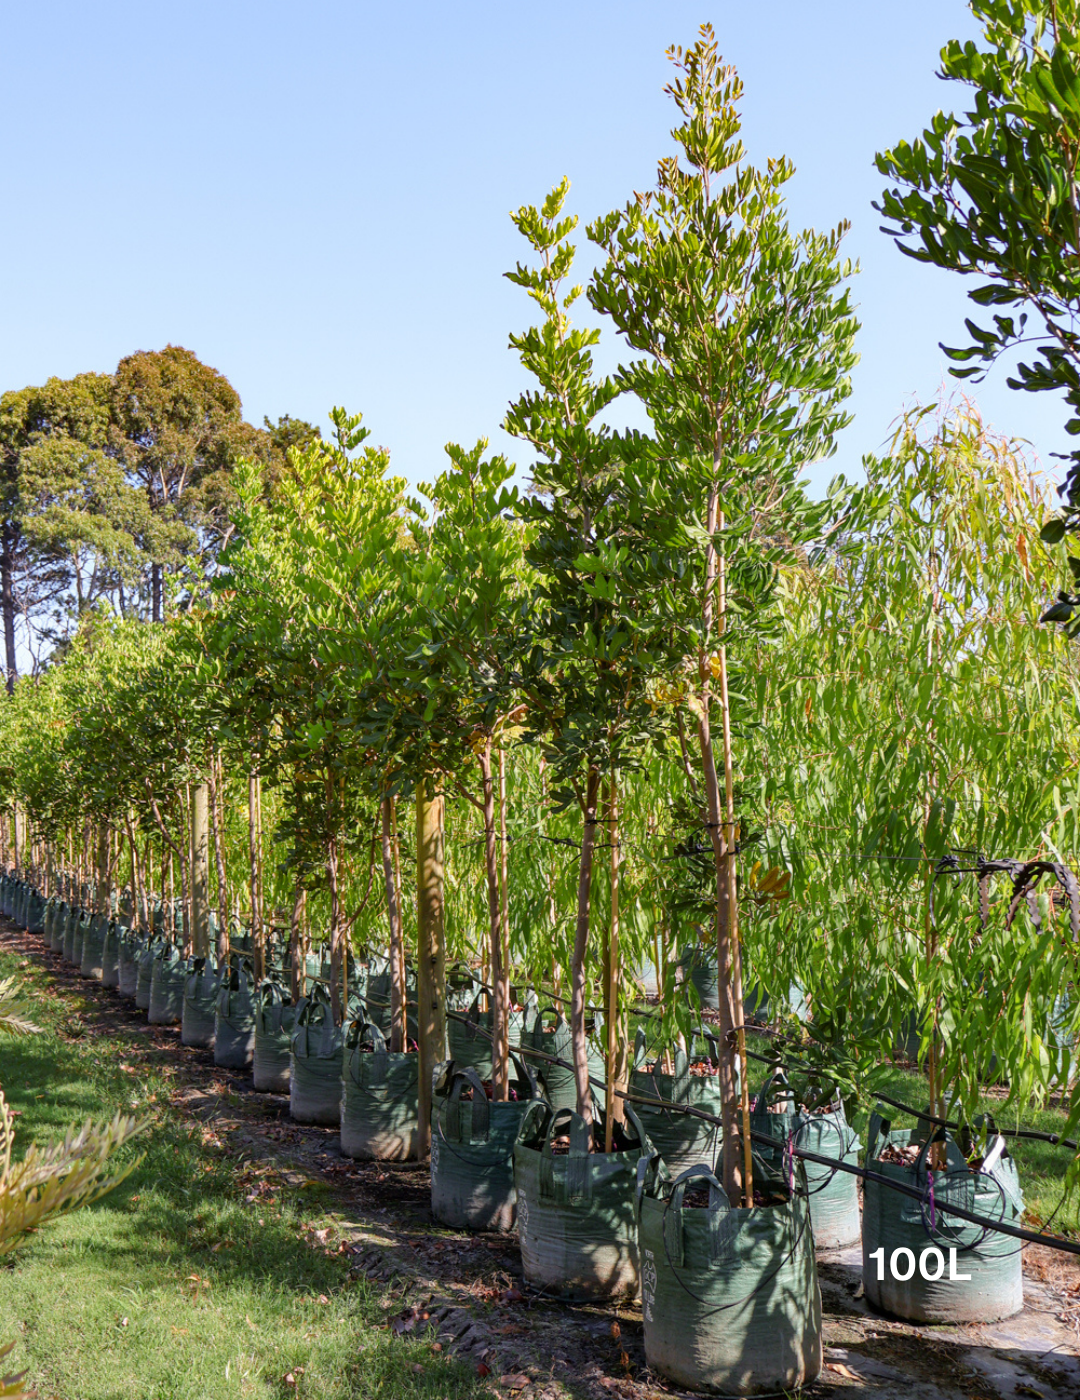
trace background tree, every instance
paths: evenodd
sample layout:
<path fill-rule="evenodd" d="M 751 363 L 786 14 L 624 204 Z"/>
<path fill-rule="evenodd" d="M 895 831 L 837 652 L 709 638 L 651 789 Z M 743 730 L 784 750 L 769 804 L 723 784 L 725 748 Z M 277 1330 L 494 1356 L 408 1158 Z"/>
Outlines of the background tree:
<path fill-rule="evenodd" d="M 122 359 L 112 380 L 109 445 L 133 483 L 142 490 L 157 525 L 148 572 L 151 620 L 164 620 L 166 576 L 184 572 L 189 587 L 213 561 L 229 530 L 228 511 L 235 498 L 230 482 L 237 461 L 244 455 L 266 460 L 274 456 L 269 434 L 244 422 L 239 396 L 224 375 L 202 363 L 190 350 L 171 345 L 159 352 L 140 352 Z"/>

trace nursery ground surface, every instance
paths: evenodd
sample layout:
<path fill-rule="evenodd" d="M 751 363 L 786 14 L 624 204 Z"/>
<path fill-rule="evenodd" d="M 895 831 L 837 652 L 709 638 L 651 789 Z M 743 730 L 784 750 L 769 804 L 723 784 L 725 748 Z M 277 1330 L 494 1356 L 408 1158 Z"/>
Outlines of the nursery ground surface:
<path fill-rule="evenodd" d="M 637 1400 L 675 1394 L 645 1368 L 640 1311 L 558 1305 L 529 1294 L 522 1281 L 516 1239 L 510 1235 L 468 1236 L 432 1223 L 426 1168 L 354 1163 L 339 1154 L 336 1130 L 300 1127 L 289 1120 L 287 1098 L 251 1093 L 249 1075 L 215 1069 L 210 1054 L 181 1047 L 178 1029 L 155 1027 L 116 993 L 84 980 L 33 937 L 0 920 L 0 974 L 21 977 L 26 1011 L 44 1028 L 42 1036 L 0 1043 L 0 1082 L 17 1111 L 21 1142 L 53 1140 L 73 1123 L 123 1110 L 150 1118 L 141 1164 L 110 1198 L 43 1229 L 0 1270 L 0 1339 L 18 1339 L 14 1362 L 27 1369 L 43 1400 L 243 1397 L 466 1397 L 495 1393 L 524 1400 L 593 1400 L 614 1395 Z M 986 1328 L 916 1327 L 874 1314 L 861 1296 L 858 1251 L 821 1256 L 827 1367 L 807 1395 L 945 1400 L 1080 1395 L 1080 1265 L 1034 1247 L 1025 1253 L 1025 1311 L 1017 1318 Z"/>

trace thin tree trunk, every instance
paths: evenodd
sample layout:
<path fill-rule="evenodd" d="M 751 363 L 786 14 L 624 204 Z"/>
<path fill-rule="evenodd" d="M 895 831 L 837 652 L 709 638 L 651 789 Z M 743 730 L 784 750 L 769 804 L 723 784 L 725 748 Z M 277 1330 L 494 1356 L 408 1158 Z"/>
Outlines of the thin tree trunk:
<path fill-rule="evenodd" d="M 575 1079 L 577 1112 L 590 1126 L 593 1122 L 592 1095 L 589 1079 L 585 1002 L 586 984 L 586 960 L 589 931 L 592 873 L 600 782 L 600 774 L 598 768 L 590 767 L 587 776 L 583 816 L 583 830 L 579 864 L 576 929 L 571 968 L 571 1034 Z"/>
<path fill-rule="evenodd" d="M 253 771 L 249 773 L 248 792 L 249 846 L 251 924 L 253 955 L 256 983 L 262 982 L 264 974 L 264 932 L 263 928 L 261 810 L 258 775 Z M 335 875 L 336 879 L 336 851 L 335 847 Z"/>
<path fill-rule="evenodd" d="M 17 675 L 17 662 L 15 632 L 15 620 L 16 604 L 13 579 L 16 542 L 15 528 L 10 521 L 5 521 L 0 532 L 0 609 L 2 613 L 4 634 L 6 687 L 9 694 L 13 692 Z"/>
<path fill-rule="evenodd" d="M 622 1033 L 619 994 L 621 975 L 619 936 L 620 853 L 619 846 L 619 816 L 617 780 L 613 770 L 610 780 L 608 811 L 608 825 L 610 848 L 610 919 L 605 960 L 605 1001 L 606 1035 L 605 1077 L 606 1085 L 605 1152 L 613 1151 L 615 1124 L 625 1122 L 624 1101 L 617 1092 L 627 1087 L 626 1037 Z"/>
<path fill-rule="evenodd" d="M 290 924 L 290 968 L 291 998 L 294 1005 L 298 1004 L 305 991 L 304 982 L 306 967 L 305 956 L 306 952 L 303 928 L 303 917 L 306 898 L 306 892 L 298 880 L 297 882 Z"/>
<path fill-rule="evenodd" d="M 390 1004 L 390 1049 L 395 1054 L 405 1050 L 407 1042 L 407 1009 L 405 1003 L 406 994 L 401 912 L 393 856 L 394 798 L 386 793 L 380 802 L 381 832 L 381 851 L 389 927 Z"/>
<path fill-rule="evenodd" d="M 510 985 L 508 850 L 506 765 L 504 750 L 500 748 L 498 756 L 499 768 L 499 816 L 500 840 L 499 863 L 500 885 L 500 933 L 497 962 L 493 957 L 491 977 L 495 993 L 493 1012 L 494 1044 L 496 1048 L 495 1078 L 493 1082 L 493 1098 L 506 1102 L 509 1098 L 509 1035 L 511 996 Z"/>
<path fill-rule="evenodd" d="M 217 908 L 218 922 L 216 952 L 219 964 L 226 962 L 229 945 L 229 917 L 227 875 L 225 861 L 223 839 L 223 784 L 216 758 L 210 764 L 208 784 L 208 813 L 213 842 L 217 882 Z M 219 798 L 222 804 L 219 810 Z"/>
<path fill-rule="evenodd" d="M 209 784 L 201 781 L 193 790 L 191 805 L 192 888 L 192 939 L 195 956 L 206 958 L 209 954 L 209 912 L 210 908 L 209 873 Z"/>
<path fill-rule="evenodd" d="M 417 912 L 418 916 L 418 1090 L 419 1130 L 417 1140 L 418 1161 L 429 1154 L 433 1068 L 446 1057 L 444 889 L 444 801 L 442 795 L 434 791 L 431 778 L 427 778 L 417 787 L 416 802 Z"/>
<path fill-rule="evenodd" d="M 508 1097 L 507 1058 L 503 1041 L 505 1014 L 499 988 L 502 977 L 502 925 L 496 826 L 495 789 L 492 765 L 492 742 L 489 737 L 476 757 L 481 771 L 484 830 L 485 869 L 489 920 L 487 955 L 492 985 L 495 991 L 493 1010 L 492 1077 L 493 1098 L 501 1101 Z"/>
<path fill-rule="evenodd" d="M 740 1092 L 736 1066 L 745 1063 L 739 1048 L 739 1029 L 744 1019 L 736 944 L 738 939 L 733 829 L 729 824 L 729 801 L 722 802 L 710 724 L 710 688 L 712 656 L 699 655 L 700 700 L 697 723 L 706 805 L 706 822 L 713 848 L 717 898 L 716 931 L 720 1044 L 719 1082 L 723 1139 L 722 1148 L 722 1182 L 732 1207 L 740 1207 L 753 1188 L 739 1158 Z M 706 584 L 703 600 L 703 619 L 707 637 L 716 621 L 718 636 L 723 637 L 726 608 L 726 580 L 724 562 L 713 541 L 725 525 L 719 506 L 718 483 L 723 465 L 723 439 L 719 426 L 714 451 L 714 477 L 707 504 Z M 725 789 L 732 754 L 726 700 L 726 653 L 721 639 L 719 665 L 725 690 L 722 699 L 725 724 Z M 750 1141 L 744 1143 L 744 1161 L 749 1162 Z M 747 1076 L 742 1068 L 741 1085 L 745 1094 Z"/>
<path fill-rule="evenodd" d="M 343 969 L 343 923 L 341 913 L 339 881 L 339 856 L 337 834 L 328 837 L 326 848 L 326 864 L 330 901 L 331 999 L 335 1025 L 342 1026 L 347 1008 L 342 995 Z"/>

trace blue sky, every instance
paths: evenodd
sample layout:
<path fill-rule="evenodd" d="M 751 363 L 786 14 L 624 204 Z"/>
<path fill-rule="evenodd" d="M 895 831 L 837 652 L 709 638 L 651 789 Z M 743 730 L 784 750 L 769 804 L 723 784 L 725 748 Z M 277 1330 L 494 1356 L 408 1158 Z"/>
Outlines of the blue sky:
<path fill-rule="evenodd" d="M 943 41 L 976 33 L 961 0 L 735 3 L 556 0 L 546 4 L 247 3 L 52 3 L 7 6 L 0 116 L 6 136 L 0 388 L 12 388 L 89 369 L 111 370 L 124 353 L 182 343 L 231 378 L 252 421 L 287 412 L 321 422 L 333 403 L 357 411 L 414 484 L 443 468 L 442 444 L 485 436 L 520 459 L 523 454 L 497 429 L 507 402 L 525 383 L 506 336 L 531 318 L 524 294 L 500 276 L 524 251 L 507 213 L 570 176 L 572 209 L 586 221 L 653 183 L 656 159 L 670 150 L 667 45 L 690 42 L 707 19 L 746 83 L 744 139 L 755 162 L 785 152 L 798 168 L 788 192 L 792 223 L 825 227 L 850 218 L 849 253 L 863 265 L 854 290 L 863 323 L 851 425 L 828 469 L 856 473 L 862 453 L 880 448 L 897 413 L 912 396 L 937 397 L 947 369 L 937 342 L 956 343 L 967 307 L 965 281 L 907 261 L 878 230 L 874 152 L 921 129 L 938 106 L 958 106 L 964 95 L 933 77 Z M 1062 404 L 1008 391 L 1001 371 L 972 393 L 999 430 L 1030 439 L 1043 463 L 1064 444 Z M 619 345 L 609 338 L 605 362 L 617 360 Z"/>

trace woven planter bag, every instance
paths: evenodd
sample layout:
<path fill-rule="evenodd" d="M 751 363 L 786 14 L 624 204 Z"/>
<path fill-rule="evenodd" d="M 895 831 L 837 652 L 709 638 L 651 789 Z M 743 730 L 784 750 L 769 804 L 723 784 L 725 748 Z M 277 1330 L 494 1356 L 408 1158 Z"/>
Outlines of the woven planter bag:
<path fill-rule="evenodd" d="M 222 969 L 216 1005 L 214 1049 L 214 1063 L 221 1068 L 245 1069 L 251 1066 L 253 1060 L 255 1028 L 254 981 L 252 965 L 246 958 Z"/>
<path fill-rule="evenodd" d="M 256 997 L 255 1025 L 253 1055 L 253 1080 L 255 1090 L 260 1092 L 288 1094 L 290 1085 L 290 1050 L 292 1035 L 295 1028 L 296 1008 L 288 998 L 284 987 L 276 981 L 267 980 L 261 986 Z"/>
<path fill-rule="evenodd" d="M 522 1049 L 535 1050 L 564 1062 L 560 1064 L 538 1058 L 532 1062 L 539 1081 L 552 1108 L 575 1110 L 577 1102 L 576 1082 L 572 1067 L 572 1042 L 569 1024 L 559 1009 L 549 1006 L 536 1006 L 533 1013 L 531 1026 L 522 1038 Z M 605 1057 L 599 1039 L 603 1019 L 597 1018 L 588 1042 L 588 1069 L 594 1096 L 602 1111 L 604 1104 Z"/>
<path fill-rule="evenodd" d="M 658 1151 L 670 1174 L 674 1176 L 691 1166 L 704 1165 L 714 1169 L 722 1141 L 720 1126 L 694 1116 L 669 1110 L 665 1105 L 685 1105 L 719 1117 L 722 1110 L 718 1075 L 692 1075 L 686 1052 L 680 1046 L 672 1052 L 672 1073 L 664 1073 L 659 1055 L 651 1068 L 645 1068 L 645 1036 L 639 1030 L 635 1052 L 637 1067 L 630 1074 L 630 1091 L 637 1096 L 654 1100 L 651 1105 L 635 1102 L 634 1107 L 650 1140 Z M 703 1048 L 700 1059 L 706 1058 L 708 1048 Z"/>
<path fill-rule="evenodd" d="M 138 981 L 139 961 L 144 936 L 131 929 L 125 929 L 121 937 L 118 953 L 118 972 L 119 976 L 118 989 L 122 997 L 135 999 Z"/>
<path fill-rule="evenodd" d="M 121 938 L 124 930 L 115 919 L 111 919 L 108 924 L 103 941 L 101 982 L 105 987 L 119 987 L 119 950 Z"/>
<path fill-rule="evenodd" d="M 329 994 L 320 986 L 316 986 L 312 996 L 301 1001 L 297 1008 L 295 1027 L 291 1043 L 290 1078 L 290 1114 L 297 1122 L 340 1126 L 343 1091 L 343 1037 L 341 1029 L 334 1024 Z"/>
<path fill-rule="evenodd" d="M 472 1068 L 459 1069 L 451 1060 L 436 1068 L 434 1076 L 430 1164 L 432 1213 L 440 1223 L 456 1229 L 491 1231 L 512 1229 L 516 1222 L 517 1197 L 514 1182 L 514 1145 L 523 1119 L 531 1103 L 540 1099 L 536 1078 L 520 1059 L 514 1056 L 515 1077 L 511 1083 L 512 1099 L 498 1102 L 489 1099 L 479 1073 Z M 471 1100 L 461 1097 L 471 1090 Z"/>
<path fill-rule="evenodd" d="M 514 1149 L 519 1238 L 524 1276 L 530 1285 L 567 1300 L 629 1299 L 637 1295 L 639 1275 L 635 1194 L 637 1163 L 643 1152 L 653 1154 L 635 1112 L 627 1105 L 627 1123 L 616 1128 L 616 1151 L 589 1151 L 590 1128 L 579 1115 L 567 1109 L 553 1110 L 544 1103 L 532 1103 L 524 1115 Z M 555 1137 L 569 1136 L 569 1152 L 556 1154 L 553 1147 Z M 597 1124 L 592 1131 L 595 1146 Z"/>
<path fill-rule="evenodd" d="M 150 999 L 148 1009 L 148 1019 L 151 1024 L 178 1024 L 182 1021 L 186 967 L 180 948 L 170 941 L 160 946 L 152 962 Z"/>
<path fill-rule="evenodd" d="M 671 1181 L 664 1173 L 655 1173 L 643 1162 L 639 1177 L 638 1211 L 645 1351 L 650 1369 L 684 1389 L 733 1396 L 786 1395 L 815 1380 L 822 1367 L 821 1303 L 807 1202 L 798 1189 L 793 1192 L 761 1162 L 755 1163 L 755 1186 L 770 1180 L 775 1203 L 733 1210 L 716 1176 L 703 1167 L 691 1167 Z M 708 1207 L 684 1205 L 687 1188 L 708 1187 Z"/>
<path fill-rule="evenodd" d="M 860 1140 L 848 1124 L 840 1100 L 829 1112 L 813 1114 L 797 1111 L 790 1087 L 781 1070 L 769 1077 L 756 1096 L 751 1113 L 751 1131 L 777 1139 L 777 1147 L 772 1153 L 758 1145 L 766 1160 L 777 1170 L 782 1170 L 785 1150 L 792 1146 L 858 1166 Z M 804 1163 L 811 1223 L 817 1249 L 845 1248 L 859 1242 L 862 1233 L 856 1175 L 809 1162 Z"/>
<path fill-rule="evenodd" d="M 95 913 L 91 917 L 83 937 L 82 952 L 79 966 L 80 974 L 84 977 L 101 980 L 103 969 L 104 943 L 108 924 L 107 915 Z"/>
<path fill-rule="evenodd" d="M 863 1229 L 863 1281 L 867 1299 L 875 1306 L 909 1321 L 937 1323 L 987 1323 L 1010 1317 L 1023 1308 L 1022 1256 L 1021 1242 L 948 1214 L 950 1202 L 986 1219 L 1015 1226 L 1021 1223 L 1024 1205 L 1015 1163 L 1004 1151 L 989 1172 L 972 1172 L 955 1140 L 939 1129 L 934 1138 L 945 1142 L 945 1170 L 928 1169 L 929 1135 L 918 1129 L 891 1132 L 891 1123 L 879 1111 L 870 1117 L 866 1163 L 872 1171 L 920 1191 L 916 1200 L 869 1179 L 864 1184 Z M 910 1166 L 879 1160 L 886 1146 L 906 1147 L 921 1143 L 918 1159 Z M 907 1250 L 911 1257 L 903 1253 L 894 1265 L 893 1251 Z M 881 1248 L 884 1256 L 872 1257 Z"/>
<path fill-rule="evenodd" d="M 216 1008 L 219 985 L 218 969 L 213 957 L 193 957 L 187 961 L 185 968 L 181 1031 L 181 1043 L 194 1048 L 211 1049 L 214 1045 L 216 1025 Z"/>

